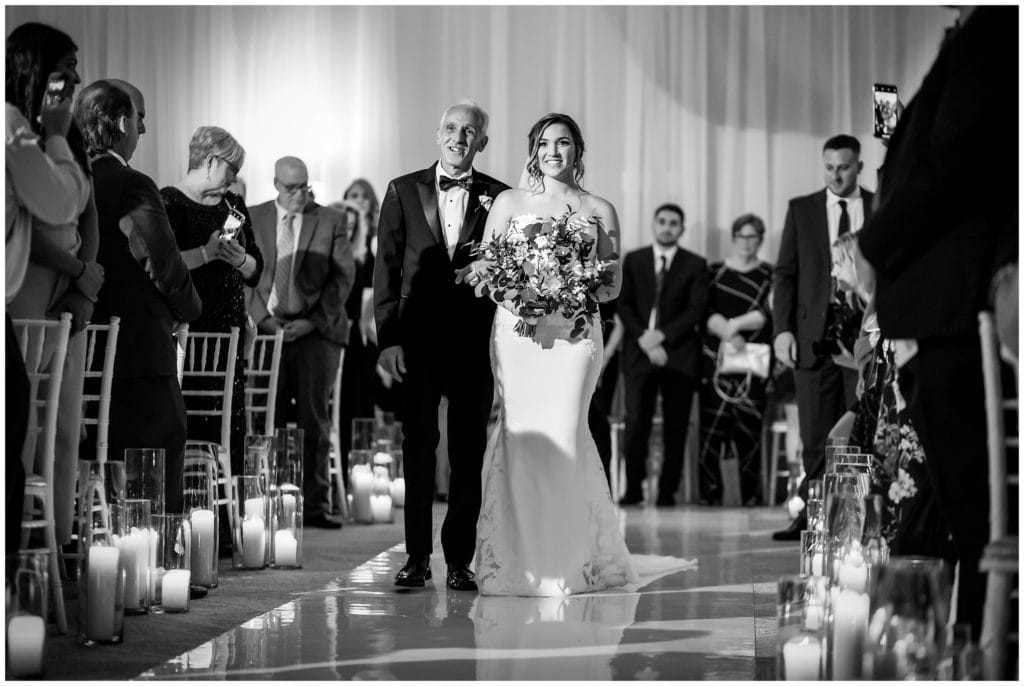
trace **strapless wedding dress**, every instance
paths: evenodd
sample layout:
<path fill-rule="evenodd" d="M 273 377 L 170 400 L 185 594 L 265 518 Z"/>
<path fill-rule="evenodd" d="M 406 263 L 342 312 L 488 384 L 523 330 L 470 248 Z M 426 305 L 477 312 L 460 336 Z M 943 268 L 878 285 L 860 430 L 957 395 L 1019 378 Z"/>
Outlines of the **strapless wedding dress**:
<path fill-rule="evenodd" d="M 476 579 L 482 595 L 511 596 L 563 596 L 635 584 L 640 576 L 697 566 L 695 561 L 651 555 L 631 556 L 627 549 L 597 449 L 587 423 L 588 410 L 602 364 L 603 350 L 600 323 L 594 320 L 586 337 L 570 340 L 573 322 L 557 314 L 539 318 L 535 334 L 528 339 L 512 331 L 519 318 L 498 306 L 493 325 L 491 343 L 492 368 L 501 411 L 489 438 L 484 460 L 482 506 L 477 528 Z M 510 222 L 509 231 L 517 230 L 519 217 Z M 537 221 L 532 215 L 523 221 Z"/>

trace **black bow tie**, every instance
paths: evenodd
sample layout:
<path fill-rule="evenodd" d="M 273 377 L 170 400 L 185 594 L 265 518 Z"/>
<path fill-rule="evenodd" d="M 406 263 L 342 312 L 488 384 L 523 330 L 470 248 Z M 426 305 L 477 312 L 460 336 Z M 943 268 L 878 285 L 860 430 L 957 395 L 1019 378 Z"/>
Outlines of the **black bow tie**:
<path fill-rule="evenodd" d="M 454 186 L 459 186 L 468 192 L 472 183 L 472 177 L 468 175 L 458 179 L 454 179 L 447 176 L 441 175 L 439 179 L 439 187 L 442 192 L 447 191 Z"/>

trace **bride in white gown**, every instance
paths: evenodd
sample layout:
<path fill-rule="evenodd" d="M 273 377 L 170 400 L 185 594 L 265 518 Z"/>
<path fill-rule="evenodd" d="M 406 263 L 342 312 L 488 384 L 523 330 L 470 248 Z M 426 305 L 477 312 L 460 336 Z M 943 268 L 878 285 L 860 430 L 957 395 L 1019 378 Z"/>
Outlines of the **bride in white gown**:
<path fill-rule="evenodd" d="M 524 337 L 512 331 L 520 316 L 503 306 L 496 310 L 491 346 L 492 368 L 502 413 L 489 439 L 484 459 L 482 505 L 477 527 L 476 580 L 482 595 L 559 596 L 600 590 L 637 583 L 639 562 L 642 574 L 695 565 L 691 561 L 651 556 L 630 556 L 618 525 L 618 517 L 587 421 L 588 408 L 602 365 L 603 349 L 600 324 L 595 318 L 586 336 L 572 340 L 573 321 L 557 314 L 540 317 L 533 337 Z M 599 236 L 589 260 L 608 259 L 619 252 L 619 223 L 613 205 L 580 187 L 584 144 L 577 124 L 568 115 L 550 114 L 537 121 L 529 134 L 528 187 L 505 191 L 494 200 L 485 229 L 484 241 L 544 218 L 560 217 L 567 209 L 597 220 Z M 482 275 L 483 262 L 476 262 L 459 275 L 474 286 Z M 620 268 L 617 264 L 615 283 L 598 294 L 602 302 L 618 296 Z"/>

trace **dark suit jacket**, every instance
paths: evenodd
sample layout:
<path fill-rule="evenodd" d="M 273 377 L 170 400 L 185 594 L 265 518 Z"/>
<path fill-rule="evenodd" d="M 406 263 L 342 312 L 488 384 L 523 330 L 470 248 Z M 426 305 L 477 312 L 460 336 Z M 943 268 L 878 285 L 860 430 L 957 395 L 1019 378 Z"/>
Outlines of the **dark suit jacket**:
<path fill-rule="evenodd" d="M 1018 73 L 1017 7 L 979 7 L 945 44 L 897 126 L 887 150 L 878 210 L 859 236 L 860 249 L 876 270 L 877 313 L 883 334 L 890 338 L 918 338 L 951 335 L 977 335 L 977 312 L 987 306 L 988 285 L 997 262 L 1018 256 L 1018 162 L 1017 135 L 1019 111 L 1016 88 Z"/>
<path fill-rule="evenodd" d="M 446 340 L 453 340 L 487 354 L 487 339 L 493 319 L 494 304 L 486 298 L 477 298 L 467 284 L 455 284 L 455 271 L 473 261 L 472 244 L 481 241 L 488 211 L 480 202 L 482 195 L 492 199 L 509 187 L 475 169 L 459 240 L 453 257 L 449 259 L 438 210 L 435 164 L 428 168 L 394 179 L 389 185 L 381 207 L 378 229 L 378 246 L 374 274 L 375 317 L 380 349 L 402 344 L 406 351 L 430 349 Z"/>
<path fill-rule="evenodd" d="M 93 314 L 93 322 L 106 323 L 112 315 L 121 318 L 115 366 L 115 377 L 176 376 L 176 352 L 172 337 L 173 323 L 193 321 L 201 313 L 201 303 L 179 251 L 157 187 L 149 177 L 109 156 L 101 156 L 93 162 L 93 172 L 100 241 L 97 261 L 104 267 L 105 277 Z M 134 235 L 130 249 L 128 236 Z"/>
<path fill-rule="evenodd" d="M 663 345 L 668 355 L 667 368 L 683 373 L 695 379 L 699 379 L 699 357 L 701 349 L 700 329 L 705 318 L 708 293 L 707 265 L 705 259 L 681 247 L 677 251 L 668 269 L 660 299 L 659 327 L 666 337 Z M 623 359 L 627 373 L 653 370 L 654 368 L 646 354 L 639 346 L 638 339 L 647 328 L 656 290 L 656 284 L 653 246 L 629 252 L 624 259 L 622 271 L 622 286 L 618 301 L 618 313 L 625 328 Z"/>
<path fill-rule="evenodd" d="M 311 203 L 303 212 L 301 228 L 297 240 L 292 286 L 303 304 L 302 311 L 292 317 L 310 319 L 319 335 L 339 345 L 347 344 L 349 323 L 345 311 L 345 302 L 355 282 L 355 267 L 343 213 Z M 248 208 L 257 245 L 264 257 L 265 266 L 256 287 L 246 289 L 247 309 L 258 325 L 270 316 L 267 305 L 273 285 L 277 253 L 276 247 L 278 218 L 274 200 Z"/>
<path fill-rule="evenodd" d="M 832 265 L 826 205 L 826 190 L 822 189 L 816 193 L 792 199 L 789 203 L 776 266 L 773 275 L 773 337 L 785 332 L 793 332 L 797 341 L 797 367 L 810 368 L 816 361 L 811 344 L 822 339 L 826 328 L 826 317 L 832 290 L 831 270 Z M 861 188 L 861 193 L 865 225 L 871 216 L 873 194 Z"/>

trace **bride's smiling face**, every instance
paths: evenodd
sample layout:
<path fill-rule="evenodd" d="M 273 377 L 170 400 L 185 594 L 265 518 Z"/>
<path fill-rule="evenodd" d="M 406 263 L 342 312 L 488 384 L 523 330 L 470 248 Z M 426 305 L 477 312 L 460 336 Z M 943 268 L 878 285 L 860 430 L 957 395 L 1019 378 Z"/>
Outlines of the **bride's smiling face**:
<path fill-rule="evenodd" d="M 558 178 L 567 175 L 572 178 L 577 154 L 576 147 L 568 127 L 564 124 L 556 122 L 546 128 L 538 142 L 537 159 L 539 167 L 544 175 L 554 178 Z"/>

